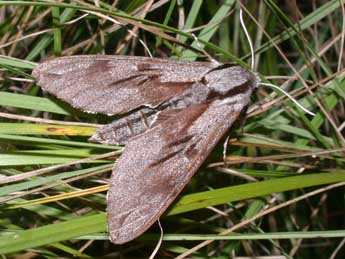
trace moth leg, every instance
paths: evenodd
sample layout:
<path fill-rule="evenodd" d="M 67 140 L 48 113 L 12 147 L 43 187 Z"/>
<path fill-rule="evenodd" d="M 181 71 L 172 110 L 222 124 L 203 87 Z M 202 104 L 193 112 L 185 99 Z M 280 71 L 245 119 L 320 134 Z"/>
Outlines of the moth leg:
<path fill-rule="evenodd" d="M 249 106 L 245 106 L 239 115 L 238 118 L 234 124 L 235 129 L 236 128 L 240 128 L 241 130 L 241 134 L 243 134 L 243 126 L 245 123 L 246 118 L 246 114 L 248 107 Z M 227 154 L 226 155 L 230 136 L 232 135 L 230 133 L 226 138 L 223 144 L 223 161 L 225 166 L 227 163 L 227 158 L 226 160 Z"/>

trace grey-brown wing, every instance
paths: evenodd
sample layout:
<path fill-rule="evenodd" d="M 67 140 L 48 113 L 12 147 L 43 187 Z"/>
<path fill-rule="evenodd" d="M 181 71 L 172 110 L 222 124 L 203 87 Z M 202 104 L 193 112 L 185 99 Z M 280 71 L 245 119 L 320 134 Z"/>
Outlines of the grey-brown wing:
<path fill-rule="evenodd" d="M 243 93 L 235 95 L 222 100 L 216 100 L 211 103 L 196 104 L 184 109 L 163 111 L 159 116 L 166 116 L 162 121 L 144 133 L 135 137 L 128 142 L 125 150 L 114 167 L 110 183 L 110 188 L 108 194 L 108 223 L 111 242 L 119 244 L 124 243 L 133 239 L 141 234 L 154 223 L 174 200 L 202 164 L 216 144 L 235 121 L 241 112 L 248 103 L 253 89 L 249 88 Z"/>
<path fill-rule="evenodd" d="M 146 106 L 150 107 L 155 106 L 175 96 L 179 95 L 192 86 L 194 82 L 200 80 L 206 72 L 217 65 L 210 62 L 198 62 L 176 61 L 155 58 L 101 55 L 94 55 L 92 56 L 73 56 L 57 58 L 41 63 L 34 69 L 33 74 L 39 84 L 43 89 L 74 106 L 85 111 L 110 115 L 125 113 L 141 106 Z"/>

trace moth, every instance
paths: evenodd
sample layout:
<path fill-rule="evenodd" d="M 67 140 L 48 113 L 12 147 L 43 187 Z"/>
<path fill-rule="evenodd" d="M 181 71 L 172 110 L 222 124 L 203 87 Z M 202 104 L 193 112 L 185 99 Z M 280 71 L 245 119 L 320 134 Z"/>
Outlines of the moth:
<path fill-rule="evenodd" d="M 123 117 L 98 129 L 89 140 L 110 145 L 125 145 L 125 150 L 114 166 L 107 198 L 107 219 L 111 243 L 120 244 L 133 240 L 147 230 L 165 211 L 186 185 L 208 156 L 217 143 L 233 125 L 248 105 L 251 96 L 258 84 L 258 79 L 253 73 L 238 65 L 224 64 L 220 65 L 213 62 L 199 62 L 177 61 L 156 58 L 101 55 L 71 56 L 52 59 L 38 65 L 33 71 L 33 75 L 42 89 L 70 104 L 74 107 L 87 112 L 105 114 L 110 116 L 118 114 Z"/>

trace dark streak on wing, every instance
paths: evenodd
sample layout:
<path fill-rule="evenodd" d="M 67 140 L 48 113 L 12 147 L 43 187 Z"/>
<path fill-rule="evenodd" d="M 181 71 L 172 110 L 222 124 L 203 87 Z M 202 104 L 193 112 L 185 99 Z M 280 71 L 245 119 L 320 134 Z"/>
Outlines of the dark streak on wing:
<path fill-rule="evenodd" d="M 175 149 L 175 151 L 168 153 L 163 154 L 163 156 L 159 157 L 152 163 L 148 165 L 148 169 L 150 169 L 160 165 L 161 164 L 162 164 L 168 160 L 173 158 L 179 154 L 183 149 L 184 148 L 179 148 L 181 149 Z"/>
<path fill-rule="evenodd" d="M 75 107 L 89 112 L 100 113 L 111 115 L 125 113 L 144 105 L 155 106 L 174 97 L 181 94 L 192 86 L 194 82 L 199 80 L 207 71 L 215 66 L 212 62 L 198 62 L 176 61 L 143 57 L 111 56 L 99 55 L 97 56 L 74 56 L 58 58 L 46 61 L 37 66 L 33 72 L 33 76 L 36 77 L 38 84 L 45 90 L 70 104 Z"/>
<path fill-rule="evenodd" d="M 172 141 L 168 143 L 167 142 L 167 146 L 168 148 L 178 145 L 185 143 L 189 141 L 193 138 L 193 135 L 187 135 L 182 138 L 175 139 Z"/>
<path fill-rule="evenodd" d="M 126 77 L 118 79 L 114 81 L 110 82 L 105 86 L 110 87 L 118 85 L 122 85 L 120 84 L 130 81 L 132 81 L 137 78 L 142 76 L 142 75 L 138 73 L 139 74 L 136 74 Z M 150 78 L 148 77 L 146 77 L 141 80 L 146 80 Z"/>
<path fill-rule="evenodd" d="M 189 146 L 188 145 L 184 151 L 184 153 L 187 157 L 191 157 L 196 156 L 199 151 L 198 152 L 197 146 L 202 139 L 200 138 L 196 138 L 193 143 L 192 142 Z"/>

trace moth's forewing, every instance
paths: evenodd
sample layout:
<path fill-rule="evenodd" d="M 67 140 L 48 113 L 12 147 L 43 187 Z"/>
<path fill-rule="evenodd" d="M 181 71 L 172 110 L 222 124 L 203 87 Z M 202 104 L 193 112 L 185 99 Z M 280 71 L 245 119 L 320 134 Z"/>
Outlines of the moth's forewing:
<path fill-rule="evenodd" d="M 70 104 L 74 107 L 88 112 L 99 113 L 110 115 L 126 113 L 135 109 L 143 105 L 152 106 L 156 106 L 165 101 L 175 96 L 179 95 L 191 86 L 193 82 L 215 65 L 209 62 L 198 62 L 174 61 L 154 58 L 119 56 L 94 55 L 92 56 L 71 56 L 58 58 L 46 61 L 40 64 L 34 69 L 33 74 L 40 86 L 45 90 Z"/>
<path fill-rule="evenodd" d="M 125 150 L 113 169 L 108 196 L 108 206 L 107 210 L 110 238 L 113 243 L 120 244 L 127 242 L 137 237 L 153 224 L 174 200 L 202 164 L 216 144 L 235 121 L 248 103 L 255 86 L 253 82 L 247 80 L 246 87 L 241 86 L 242 92 L 235 95 L 231 95 L 209 102 L 193 105 L 187 108 L 167 111 L 169 117 L 143 134 L 131 139 L 126 146 Z"/>

